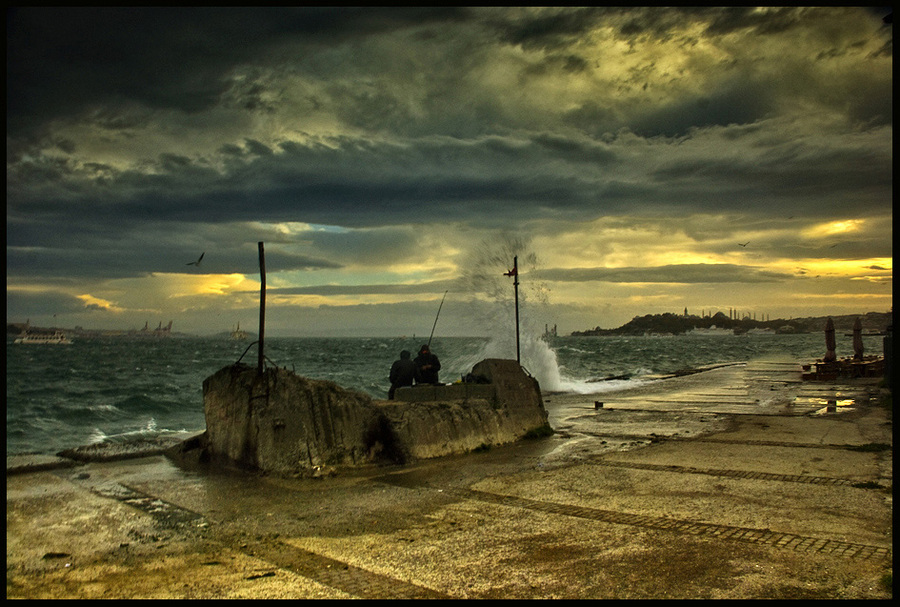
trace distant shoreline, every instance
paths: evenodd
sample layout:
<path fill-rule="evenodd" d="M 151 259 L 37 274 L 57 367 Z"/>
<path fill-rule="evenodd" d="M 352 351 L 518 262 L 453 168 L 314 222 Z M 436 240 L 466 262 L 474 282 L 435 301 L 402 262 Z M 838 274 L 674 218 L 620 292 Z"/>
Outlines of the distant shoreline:
<path fill-rule="evenodd" d="M 823 332 L 826 320 L 831 318 L 837 332 L 844 334 L 851 333 L 856 319 L 861 319 L 864 336 L 884 335 L 886 329 L 892 325 L 892 312 L 878 312 L 783 319 L 759 320 L 751 318 L 733 319 L 720 312 L 714 315 L 702 316 L 670 313 L 640 316 L 617 328 L 605 329 L 598 326 L 592 329 L 571 332 L 568 336 L 577 337 L 591 336 L 680 335 L 695 329 L 728 329 L 740 334 L 755 329 L 768 329 L 781 334 L 806 334 Z M 162 327 L 155 329 L 94 329 L 32 326 L 27 323 L 17 323 L 7 322 L 7 338 L 18 337 L 26 331 L 47 332 L 62 331 L 68 336 L 87 338 L 104 337 L 119 337 L 144 339 L 189 338 L 213 338 L 230 339 L 233 332 L 223 331 L 212 334 L 193 334 L 173 331 Z M 348 336 L 302 336 L 319 339 L 344 338 Z M 245 341 L 254 341 L 258 336 L 248 332 Z M 387 338 L 391 336 L 357 336 L 361 338 Z M 273 336 L 273 338 L 298 336 Z M 471 338 L 479 336 L 465 336 Z"/>
<path fill-rule="evenodd" d="M 702 330 L 715 329 L 731 331 L 737 334 L 746 333 L 755 329 L 767 330 L 780 334 L 806 334 L 823 332 L 828 319 L 832 319 L 836 331 L 843 333 L 851 332 L 857 319 L 861 321 L 863 333 L 869 335 L 882 335 L 892 324 L 892 312 L 870 312 L 863 314 L 839 315 L 787 319 L 759 320 L 749 317 L 736 319 L 719 312 L 714 315 L 697 316 L 685 313 L 681 314 L 668 313 L 636 317 L 624 325 L 614 329 L 603 329 L 599 327 L 583 331 L 572 331 L 571 336 L 592 336 L 637 335 L 655 334 L 660 335 L 681 335 L 697 329 Z"/>

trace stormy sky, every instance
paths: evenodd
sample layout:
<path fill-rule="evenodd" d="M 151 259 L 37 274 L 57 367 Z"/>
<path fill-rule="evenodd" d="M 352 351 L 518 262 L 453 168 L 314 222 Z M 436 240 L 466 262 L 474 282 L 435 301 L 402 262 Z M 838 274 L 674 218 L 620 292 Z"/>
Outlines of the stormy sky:
<path fill-rule="evenodd" d="M 212 9 L 32 8 L 7 11 L 7 321 L 46 326 L 128 329 L 174 321 L 173 330 L 198 334 L 257 327 L 260 283 L 258 242 L 265 242 L 267 335 L 428 335 L 443 299 L 438 335 L 480 335 L 493 330 L 513 302 L 514 282 L 504 275 L 518 256 L 521 306 L 533 324 L 557 326 L 560 332 L 621 325 L 637 315 L 671 312 L 748 314 L 773 318 L 886 311 L 892 308 L 892 20 L 889 9 L 841 8 L 260 8 Z"/>

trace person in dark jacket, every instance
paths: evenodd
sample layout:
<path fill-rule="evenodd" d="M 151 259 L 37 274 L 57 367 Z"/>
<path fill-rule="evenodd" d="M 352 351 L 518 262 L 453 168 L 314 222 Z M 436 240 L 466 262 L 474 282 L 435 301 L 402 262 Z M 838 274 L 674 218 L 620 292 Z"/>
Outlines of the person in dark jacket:
<path fill-rule="evenodd" d="M 415 360 L 416 372 L 416 384 L 439 384 L 438 375 L 441 365 L 437 356 L 431 353 L 428 345 L 422 345 L 418 354 Z"/>
<path fill-rule="evenodd" d="M 397 388 L 407 386 L 412 386 L 416 375 L 416 365 L 410 358 L 410 353 L 407 349 L 400 352 L 400 359 L 395 361 L 392 366 L 390 371 L 389 378 L 391 385 L 388 395 L 389 400 L 393 400 Z"/>

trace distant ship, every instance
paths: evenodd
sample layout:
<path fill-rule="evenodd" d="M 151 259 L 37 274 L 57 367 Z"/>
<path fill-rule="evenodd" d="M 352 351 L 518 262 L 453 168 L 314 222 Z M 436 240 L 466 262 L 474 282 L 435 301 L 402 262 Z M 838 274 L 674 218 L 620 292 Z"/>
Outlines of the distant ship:
<path fill-rule="evenodd" d="M 147 337 L 166 338 L 171 336 L 172 332 L 171 332 L 173 321 L 170 320 L 167 326 L 163 327 L 161 321 L 158 327 L 154 330 L 149 329 L 149 323 L 145 322 L 145 326 L 140 331 L 129 333 L 132 335 L 142 337 Z"/>
<path fill-rule="evenodd" d="M 239 322 L 236 329 L 232 331 L 230 336 L 232 340 L 244 340 L 249 339 L 249 335 L 247 332 L 240 329 Z"/>
<path fill-rule="evenodd" d="M 746 333 L 750 335 L 775 335 L 777 330 L 770 328 L 763 327 L 765 328 L 755 328 L 749 329 Z"/>
<path fill-rule="evenodd" d="M 52 333 L 47 333 L 27 332 L 23 335 L 15 339 L 13 343 L 20 344 L 39 344 L 62 345 L 72 344 L 73 342 L 65 336 L 63 332 L 58 330 Z"/>

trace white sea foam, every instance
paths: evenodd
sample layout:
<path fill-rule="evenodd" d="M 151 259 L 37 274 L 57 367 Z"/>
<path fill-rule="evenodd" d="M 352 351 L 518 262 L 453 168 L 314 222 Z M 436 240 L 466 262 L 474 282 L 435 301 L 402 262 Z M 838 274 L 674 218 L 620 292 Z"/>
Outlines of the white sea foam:
<path fill-rule="evenodd" d="M 98 428 L 94 428 L 90 434 L 87 443 L 90 445 L 102 443 L 106 441 L 108 437 L 103 431 Z"/>

